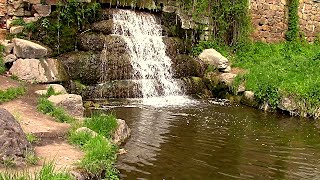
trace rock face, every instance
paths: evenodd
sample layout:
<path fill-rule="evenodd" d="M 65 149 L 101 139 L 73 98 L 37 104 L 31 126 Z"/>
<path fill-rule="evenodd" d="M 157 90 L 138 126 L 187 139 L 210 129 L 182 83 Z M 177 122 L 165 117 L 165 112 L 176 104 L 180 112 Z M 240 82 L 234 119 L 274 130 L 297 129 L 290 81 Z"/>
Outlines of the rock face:
<path fill-rule="evenodd" d="M 39 95 L 43 95 L 47 94 L 47 90 L 51 87 L 52 87 L 55 93 L 63 94 L 67 94 L 67 93 L 66 89 L 61 85 L 59 84 L 49 84 L 48 86 L 47 84 L 46 90 L 37 90 L 35 93 Z"/>
<path fill-rule="evenodd" d="M 8 162 L 11 161 L 17 165 L 23 165 L 24 163 L 24 156 L 26 151 L 32 151 L 32 149 L 31 145 L 27 140 L 25 135 L 20 125 L 15 119 L 7 110 L 0 108 L 0 166 L 4 164 L 4 162 Z"/>
<path fill-rule="evenodd" d="M 14 40 L 13 38 L 14 48 L 14 54 L 19 58 L 42 58 L 46 56 L 47 56 L 48 51 L 47 48 L 44 47 L 38 44 L 26 40 L 15 38 Z"/>
<path fill-rule="evenodd" d="M 228 59 L 221 55 L 220 53 L 213 49 L 206 49 L 199 55 L 199 59 L 200 59 L 206 63 L 206 64 L 211 65 L 220 70 L 220 71 L 224 71 L 226 68 L 228 71 L 229 63 Z"/>
<path fill-rule="evenodd" d="M 288 111 L 291 115 L 297 115 L 298 113 L 298 107 L 296 103 L 292 97 L 282 97 L 278 105 L 278 108 L 284 111 Z"/>
<path fill-rule="evenodd" d="M 173 59 L 172 60 L 172 68 L 174 71 L 174 77 L 176 78 L 180 78 L 184 77 L 193 76 L 203 77 L 205 68 L 203 63 L 200 61 L 199 60 L 187 55 L 179 55 Z"/>
<path fill-rule="evenodd" d="M 7 55 L 4 59 L 4 63 L 9 63 L 13 62 L 17 60 L 17 58 L 14 54 L 11 54 Z"/>
<path fill-rule="evenodd" d="M 245 91 L 241 100 L 241 103 L 252 107 L 258 107 L 259 105 L 255 97 L 254 92 L 250 91 Z"/>
<path fill-rule="evenodd" d="M 60 107 L 64 109 L 71 115 L 75 117 L 83 117 L 84 109 L 83 105 L 82 98 L 80 95 L 70 94 L 64 94 L 60 95 L 54 95 L 49 97 L 48 100 L 52 102 L 55 105 Z"/>
<path fill-rule="evenodd" d="M 116 130 L 113 135 L 113 141 L 114 143 L 119 145 L 125 141 L 126 139 L 130 137 L 131 131 L 129 127 L 127 125 L 125 121 L 121 119 L 117 119 L 117 122 L 118 126 Z"/>
<path fill-rule="evenodd" d="M 65 71 L 58 60 L 54 59 L 39 60 L 37 59 L 19 59 L 13 63 L 13 65 L 9 71 L 20 79 L 23 80 L 30 82 L 48 83 L 53 82 L 59 82 L 64 81 L 68 79 L 67 75 Z"/>
<path fill-rule="evenodd" d="M 112 20 L 105 20 L 98 22 L 94 23 L 92 28 L 93 28 L 94 31 L 98 32 L 102 32 L 104 34 L 108 35 L 113 33 L 113 29 L 114 25 Z"/>

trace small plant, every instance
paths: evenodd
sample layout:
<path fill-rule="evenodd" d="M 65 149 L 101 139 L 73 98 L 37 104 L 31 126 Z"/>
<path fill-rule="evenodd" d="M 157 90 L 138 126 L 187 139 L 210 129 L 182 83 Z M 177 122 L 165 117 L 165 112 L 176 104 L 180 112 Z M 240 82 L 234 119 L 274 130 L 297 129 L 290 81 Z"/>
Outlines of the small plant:
<path fill-rule="evenodd" d="M 11 23 L 12 26 L 24 26 L 26 24 L 24 20 L 22 19 L 24 18 L 17 18 L 19 19 L 14 19 Z"/>
<path fill-rule="evenodd" d="M 3 53 L 2 53 L 4 50 L 4 46 L 2 45 L 0 45 L 0 74 L 3 74 L 6 70 L 5 64 L 3 58 Z"/>
<path fill-rule="evenodd" d="M 19 81 L 17 80 L 19 80 L 18 76 L 14 75 L 13 75 L 9 77 L 13 80 Z"/>
<path fill-rule="evenodd" d="M 95 113 L 89 118 L 85 119 L 84 124 L 87 127 L 101 135 L 108 138 L 110 137 L 112 132 L 117 128 L 117 121 L 115 116 L 111 114 L 107 115 L 102 113 Z"/>
<path fill-rule="evenodd" d="M 4 91 L 0 90 L 0 103 L 9 101 L 18 97 L 24 94 L 26 90 L 24 87 L 20 87 L 16 88 L 10 88 Z"/>
<path fill-rule="evenodd" d="M 25 159 L 28 164 L 33 165 L 37 165 L 39 160 L 39 159 L 35 154 L 33 151 L 27 150 L 26 150 L 24 154 Z"/>
<path fill-rule="evenodd" d="M 16 165 L 14 161 L 14 158 L 13 157 L 9 157 L 5 159 L 4 158 L 2 163 L 5 167 L 9 168 L 14 167 Z"/>
<path fill-rule="evenodd" d="M 53 103 L 47 99 L 43 97 L 40 97 L 38 101 L 37 109 L 41 112 L 45 114 L 47 114 L 53 117 L 59 121 L 60 122 L 73 122 L 74 120 L 74 118 L 67 114 L 63 109 L 59 107 L 55 107 Z"/>
<path fill-rule="evenodd" d="M 29 133 L 27 133 L 26 136 L 27 140 L 31 143 L 37 143 L 39 141 L 38 137 L 33 134 Z"/>

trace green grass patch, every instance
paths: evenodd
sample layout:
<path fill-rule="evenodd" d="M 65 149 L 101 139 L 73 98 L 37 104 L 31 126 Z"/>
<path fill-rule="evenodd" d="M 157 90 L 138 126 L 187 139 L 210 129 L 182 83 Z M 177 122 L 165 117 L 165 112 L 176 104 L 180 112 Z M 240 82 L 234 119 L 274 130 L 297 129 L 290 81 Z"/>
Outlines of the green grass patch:
<path fill-rule="evenodd" d="M 72 122 L 76 120 L 73 117 L 66 113 L 64 109 L 59 107 L 56 107 L 52 102 L 47 99 L 43 97 L 40 97 L 38 101 L 37 109 L 41 112 L 45 114 L 47 114 L 53 117 L 60 122 Z"/>
<path fill-rule="evenodd" d="M 76 180 L 69 173 L 64 171 L 56 172 L 55 170 L 55 166 L 52 161 L 49 163 L 45 163 L 42 167 L 40 171 L 33 174 L 26 171 L 21 173 L 0 172 L 0 180 L 29 180 L 33 179 L 40 180 Z"/>
<path fill-rule="evenodd" d="M 27 140 L 31 143 L 35 143 L 39 141 L 38 137 L 33 134 L 29 133 L 27 133 L 26 136 Z"/>
<path fill-rule="evenodd" d="M 289 42 L 274 44 L 269 44 L 258 42 L 243 47 L 237 51 L 233 60 L 233 66 L 243 68 L 249 70 L 249 73 L 245 74 L 243 78 L 246 84 L 246 89 L 254 91 L 258 99 L 262 102 L 268 101 L 273 107 L 276 107 L 282 95 L 289 95 L 301 101 L 307 109 L 304 109 L 310 113 L 312 113 L 320 104 L 320 45 L 316 43 L 310 44 L 303 42 Z"/>
<path fill-rule="evenodd" d="M 26 91 L 25 87 L 20 87 L 16 88 L 10 88 L 4 91 L 0 90 L 0 103 L 6 102 L 14 99 L 24 94 Z"/>
<path fill-rule="evenodd" d="M 100 135 L 91 138 L 83 147 L 85 154 L 83 158 L 79 164 L 79 167 L 84 169 L 91 174 L 100 178 L 105 176 L 109 179 L 119 179 L 118 176 L 118 172 L 114 165 L 116 158 L 117 147 L 111 143 L 104 137 Z M 102 173 L 105 172 L 105 174 Z"/>
<path fill-rule="evenodd" d="M 113 132 L 117 127 L 117 121 L 115 116 L 111 114 L 107 115 L 102 113 L 93 113 L 90 118 L 86 118 L 84 122 L 84 126 L 85 126 L 96 132 L 101 135 L 105 137 L 109 138 Z"/>

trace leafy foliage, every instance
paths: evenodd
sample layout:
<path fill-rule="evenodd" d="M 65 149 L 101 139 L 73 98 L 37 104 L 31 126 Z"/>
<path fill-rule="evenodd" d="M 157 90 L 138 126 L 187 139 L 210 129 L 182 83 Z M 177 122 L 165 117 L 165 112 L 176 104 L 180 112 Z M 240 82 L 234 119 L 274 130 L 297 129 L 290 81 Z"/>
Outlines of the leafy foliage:
<path fill-rule="evenodd" d="M 287 41 L 293 41 L 297 40 L 299 33 L 299 19 L 298 12 L 299 4 L 299 0 L 288 0 L 288 7 L 289 11 L 288 16 L 288 29 L 286 33 L 286 37 Z"/>

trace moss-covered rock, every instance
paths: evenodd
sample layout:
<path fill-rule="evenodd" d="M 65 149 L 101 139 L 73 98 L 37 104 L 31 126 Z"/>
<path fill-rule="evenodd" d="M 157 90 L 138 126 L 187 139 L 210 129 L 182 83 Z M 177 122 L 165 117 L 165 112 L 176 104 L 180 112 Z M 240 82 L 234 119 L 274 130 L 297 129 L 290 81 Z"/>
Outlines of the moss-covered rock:
<path fill-rule="evenodd" d="M 103 50 L 105 42 L 106 36 L 100 33 L 94 33 L 90 32 L 88 33 L 84 33 L 79 35 L 79 49 L 85 51 L 90 51 L 88 50 L 95 51 L 99 51 Z"/>
<path fill-rule="evenodd" d="M 182 39 L 175 37 L 163 37 L 163 41 L 166 47 L 166 52 L 167 56 L 168 56 L 172 59 L 174 59 L 177 55 L 182 54 L 184 54 L 186 51 L 186 47 Z"/>
<path fill-rule="evenodd" d="M 89 52 L 80 51 L 78 52 L 74 52 L 68 53 L 63 55 L 59 58 L 70 76 L 72 80 L 82 80 L 80 81 L 86 84 L 94 84 L 98 82 L 102 73 L 99 71 L 101 62 L 100 59 L 101 53 L 99 52 L 87 51 Z"/>
<path fill-rule="evenodd" d="M 172 60 L 172 67 L 174 71 L 174 76 L 175 78 L 179 78 L 191 76 L 203 77 L 204 73 L 204 66 L 202 62 L 198 59 L 196 59 L 188 55 L 178 55 L 173 59 Z"/>
<path fill-rule="evenodd" d="M 108 35 L 113 33 L 113 26 L 114 28 L 113 20 L 104 20 L 97 22 L 92 25 L 92 30 L 98 32 L 100 32 L 104 34 Z"/>
<path fill-rule="evenodd" d="M 202 78 L 198 77 L 185 77 L 181 79 L 184 86 L 184 92 L 189 95 L 209 96 L 211 95 L 206 86 Z"/>

